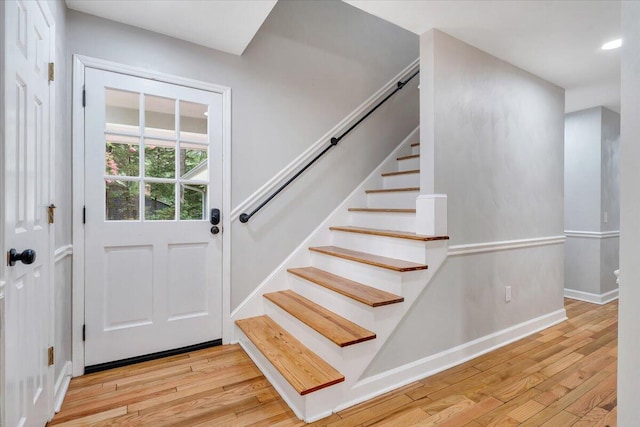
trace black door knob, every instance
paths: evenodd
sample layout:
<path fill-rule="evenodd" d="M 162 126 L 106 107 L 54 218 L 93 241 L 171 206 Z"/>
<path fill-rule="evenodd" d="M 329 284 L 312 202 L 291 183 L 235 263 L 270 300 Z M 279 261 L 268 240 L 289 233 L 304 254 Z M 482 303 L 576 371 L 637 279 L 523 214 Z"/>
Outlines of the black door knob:
<path fill-rule="evenodd" d="M 9 252 L 9 266 L 14 266 L 18 260 L 22 262 L 22 263 L 27 265 L 31 264 L 35 261 L 36 257 L 35 251 L 31 249 L 27 249 L 19 253 L 13 248 Z"/>
<path fill-rule="evenodd" d="M 220 228 L 217 226 L 212 226 L 210 230 L 211 233 L 214 234 L 218 234 L 220 232 Z"/>

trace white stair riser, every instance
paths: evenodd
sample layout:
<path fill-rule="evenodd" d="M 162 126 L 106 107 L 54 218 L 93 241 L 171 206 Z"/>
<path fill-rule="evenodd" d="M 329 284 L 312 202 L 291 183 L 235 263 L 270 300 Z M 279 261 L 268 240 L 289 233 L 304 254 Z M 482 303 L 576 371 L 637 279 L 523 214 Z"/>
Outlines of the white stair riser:
<path fill-rule="evenodd" d="M 372 344 L 372 340 L 343 347 L 339 346 L 310 327 L 268 300 L 265 303 L 265 313 L 283 328 L 330 365 L 342 373 L 346 371 L 352 371 L 353 367 L 349 366 L 353 361 L 367 356 L 372 350 L 375 351 L 375 345 Z"/>
<path fill-rule="evenodd" d="M 416 187 L 420 186 L 420 173 L 410 173 L 406 174 L 387 176 L 383 176 L 383 188 L 393 188 Z"/>
<path fill-rule="evenodd" d="M 420 146 L 418 145 L 419 146 L 415 146 L 411 147 L 412 153 L 413 154 L 420 154 Z"/>
<path fill-rule="evenodd" d="M 382 179 L 382 188 L 388 189 L 395 188 L 415 187 L 419 187 L 420 183 L 420 172 L 413 172 L 411 173 L 401 174 L 397 175 L 383 176 Z"/>
<path fill-rule="evenodd" d="M 306 418 L 305 409 L 305 396 L 301 396 L 278 371 L 251 341 L 246 336 L 242 331 L 238 329 L 237 334 L 239 338 L 239 342 L 242 347 L 277 391 L 294 411 L 299 418 Z"/>
<path fill-rule="evenodd" d="M 419 263 L 427 263 L 425 242 L 406 239 L 393 238 L 389 237 L 357 233 L 333 231 L 333 246 L 336 246 L 367 253 Z"/>
<path fill-rule="evenodd" d="M 280 395 L 294 411 L 298 417 L 308 422 L 311 422 L 329 416 L 340 402 L 343 392 L 344 383 L 339 383 L 321 390 L 302 396 L 298 393 L 242 332 L 238 329 L 239 343 Z"/>
<path fill-rule="evenodd" d="M 333 312 L 367 329 L 373 330 L 375 320 L 374 315 L 375 308 L 357 301 L 349 297 L 304 279 L 296 275 L 290 274 L 289 283 L 292 290 L 304 297 L 324 307 L 328 308 Z"/>
<path fill-rule="evenodd" d="M 312 266 L 346 278 L 361 283 L 398 295 L 402 295 L 402 280 L 401 273 L 386 269 L 344 259 L 316 252 L 312 252 Z"/>
<path fill-rule="evenodd" d="M 406 208 L 415 209 L 416 205 L 416 200 L 419 194 L 419 191 L 401 191 L 397 192 L 367 193 L 367 207 L 372 208 Z"/>
<path fill-rule="evenodd" d="M 416 226 L 416 213 L 400 213 L 378 212 L 350 212 L 350 218 L 349 225 L 360 227 L 384 229 L 411 232 L 415 232 Z"/>
<path fill-rule="evenodd" d="M 417 157 L 415 158 L 411 158 L 402 160 L 398 160 L 398 171 L 404 171 L 418 169 L 420 168 L 420 159 L 421 158 Z"/>
<path fill-rule="evenodd" d="M 320 286 L 292 274 L 289 283 L 294 291 L 306 298 L 325 307 L 330 307 L 331 311 L 361 326 L 377 333 L 392 328 L 404 314 L 406 308 L 405 301 L 376 307 L 371 307 L 326 288 Z M 420 278 L 427 275 L 427 271 L 404 273 L 406 278 L 404 286 L 421 287 Z"/>

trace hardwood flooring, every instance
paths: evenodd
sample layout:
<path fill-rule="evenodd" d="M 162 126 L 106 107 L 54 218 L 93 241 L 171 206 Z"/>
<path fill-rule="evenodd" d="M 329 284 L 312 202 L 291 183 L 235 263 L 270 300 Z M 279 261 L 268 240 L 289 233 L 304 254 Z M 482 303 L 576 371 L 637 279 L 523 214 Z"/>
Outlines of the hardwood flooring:
<path fill-rule="evenodd" d="M 614 302 L 602 306 L 566 299 L 565 303 L 569 320 L 460 365 L 343 411 L 312 424 L 319 427 L 440 425 L 447 426 L 536 426 L 555 427 L 616 426 L 617 324 L 618 303 Z M 238 345 L 213 348 L 89 375 L 73 379 L 61 411 L 49 424 L 59 426 L 303 426 Z"/>

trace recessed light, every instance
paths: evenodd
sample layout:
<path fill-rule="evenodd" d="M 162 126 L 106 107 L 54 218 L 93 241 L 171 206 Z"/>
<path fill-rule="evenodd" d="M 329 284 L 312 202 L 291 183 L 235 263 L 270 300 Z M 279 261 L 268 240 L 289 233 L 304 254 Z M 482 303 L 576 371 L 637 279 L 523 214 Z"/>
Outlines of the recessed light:
<path fill-rule="evenodd" d="M 619 48 L 622 44 L 622 39 L 616 39 L 602 45 L 601 49 L 604 50 L 610 50 Z"/>

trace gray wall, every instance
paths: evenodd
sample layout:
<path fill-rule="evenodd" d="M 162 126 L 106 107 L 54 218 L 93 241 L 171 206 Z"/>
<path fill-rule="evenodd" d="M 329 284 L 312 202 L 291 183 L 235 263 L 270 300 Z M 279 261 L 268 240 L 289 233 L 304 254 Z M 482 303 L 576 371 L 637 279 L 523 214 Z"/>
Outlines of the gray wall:
<path fill-rule="evenodd" d="M 638 183 L 640 179 L 640 119 L 640 46 L 640 2 L 627 1 L 622 3 L 622 36 L 624 40 L 621 58 L 622 63 L 621 84 L 621 212 L 620 267 L 621 271 L 619 313 L 618 411 L 618 425 L 622 427 L 635 426 L 640 418 L 640 370 L 637 365 L 640 357 L 640 312 L 638 308 L 640 301 L 640 261 L 640 249 L 638 245 L 640 241 L 640 197 L 638 191 Z"/>
<path fill-rule="evenodd" d="M 565 122 L 565 226 L 565 230 L 596 231 L 600 230 L 601 217 L 600 213 L 601 197 L 601 107 L 596 107 L 589 109 L 567 114 Z"/>
<path fill-rule="evenodd" d="M 440 32 L 435 32 L 435 193 L 448 194 L 448 222 L 451 245 L 561 235 L 563 228 L 563 141 L 564 115 L 557 115 L 564 107 L 564 90 L 556 86 Z"/>
<path fill-rule="evenodd" d="M 68 54 L 81 54 L 232 87 L 232 208 L 239 204 L 288 164 L 418 56 L 418 39 L 415 35 L 339 1 L 279 1 L 242 57 L 230 55 L 139 29 L 73 11 L 68 12 Z M 395 97 L 323 160 L 247 225 L 236 222 L 232 225 L 232 307 L 237 306 L 368 174 L 405 137 L 419 124 L 417 81 Z"/>
<path fill-rule="evenodd" d="M 421 36 L 421 58 L 431 58 L 430 72 L 421 71 L 421 108 L 424 102 L 432 104 L 421 110 L 421 132 L 427 122 L 433 124 L 432 148 L 421 139 L 421 154 L 430 149 L 435 153 L 435 168 L 433 172 L 435 192 L 448 194 L 448 231 L 451 245 L 482 243 L 520 239 L 559 236 L 563 235 L 563 156 L 564 90 L 438 31 L 431 31 Z M 431 355 L 563 308 L 563 245 L 556 244 L 449 257 L 370 367 L 367 374 L 376 374 Z M 512 302 L 505 303 L 505 286 L 512 286 Z M 430 172 L 423 168 L 421 174 Z"/>
<path fill-rule="evenodd" d="M 576 236 L 568 235 L 565 250 L 565 289 L 600 295 L 617 288 L 613 271 L 618 268 L 618 237 L 603 236 L 599 233 L 619 230 L 620 201 L 619 178 L 620 144 L 620 116 L 616 113 L 600 106 L 565 115 L 565 230 L 592 233 L 596 234 L 584 236 Z"/>
<path fill-rule="evenodd" d="M 619 167 L 620 157 L 620 114 L 603 107 L 601 110 L 602 117 L 601 136 L 601 202 L 602 206 L 601 231 L 619 231 L 620 223 L 620 171 Z M 606 223 L 604 212 L 608 213 Z"/>

